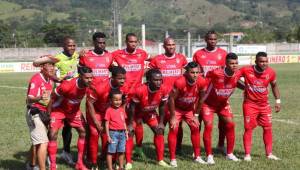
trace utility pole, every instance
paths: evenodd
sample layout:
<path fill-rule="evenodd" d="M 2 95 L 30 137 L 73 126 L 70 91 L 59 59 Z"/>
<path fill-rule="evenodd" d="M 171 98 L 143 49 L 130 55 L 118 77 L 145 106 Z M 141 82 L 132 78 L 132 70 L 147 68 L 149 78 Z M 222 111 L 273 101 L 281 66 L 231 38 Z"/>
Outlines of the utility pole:
<path fill-rule="evenodd" d="M 142 31 L 142 47 L 144 51 L 146 47 L 146 45 L 145 40 L 146 42 L 145 35 L 146 37 L 145 32 L 145 24 L 142 24 L 141 29 L 142 29 L 141 33 Z"/>
<path fill-rule="evenodd" d="M 191 35 L 190 31 L 187 32 L 188 42 L 188 46 L 187 44 L 188 48 L 187 50 L 188 52 L 188 58 L 192 57 L 191 56 Z"/>

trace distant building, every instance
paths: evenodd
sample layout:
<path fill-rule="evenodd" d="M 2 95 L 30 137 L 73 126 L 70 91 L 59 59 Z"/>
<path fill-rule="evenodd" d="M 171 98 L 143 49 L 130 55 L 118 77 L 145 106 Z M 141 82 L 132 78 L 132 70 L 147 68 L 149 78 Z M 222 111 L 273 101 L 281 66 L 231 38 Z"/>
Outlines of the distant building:
<path fill-rule="evenodd" d="M 243 38 L 244 34 L 243 32 L 229 32 L 231 33 L 226 33 L 222 35 L 225 36 L 233 36 L 233 40 L 235 41 L 239 41 Z"/>

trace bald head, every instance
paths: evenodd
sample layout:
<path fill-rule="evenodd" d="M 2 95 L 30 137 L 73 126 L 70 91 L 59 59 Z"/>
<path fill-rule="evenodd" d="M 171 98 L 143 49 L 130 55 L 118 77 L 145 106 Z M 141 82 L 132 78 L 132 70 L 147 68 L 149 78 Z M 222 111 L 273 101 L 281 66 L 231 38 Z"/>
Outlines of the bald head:
<path fill-rule="evenodd" d="M 65 54 L 70 57 L 74 54 L 76 47 L 76 45 L 74 39 L 70 37 L 65 37 L 63 40 L 63 44 L 64 54 Z"/>
<path fill-rule="evenodd" d="M 166 39 L 165 37 L 163 46 L 165 50 L 165 55 L 169 57 L 172 57 L 174 54 L 176 49 L 176 45 L 174 39 L 170 37 L 167 38 Z"/>

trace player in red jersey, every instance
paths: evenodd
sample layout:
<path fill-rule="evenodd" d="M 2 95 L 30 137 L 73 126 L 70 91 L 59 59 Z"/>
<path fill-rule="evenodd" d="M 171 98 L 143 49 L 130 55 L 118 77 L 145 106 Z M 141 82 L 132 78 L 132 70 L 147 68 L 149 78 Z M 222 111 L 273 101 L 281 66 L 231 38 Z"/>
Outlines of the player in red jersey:
<path fill-rule="evenodd" d="M 147 83 L 144 84 L 137 88 L 134 94 L 130 103 L 128 120 L 128 129 L 131 134 L 133 130 L 133 125 L 134 123 L 133 118 L 134 114 L 140 114 L 146 124 L 150 127 L 154 134 L 154 143 L 156 151 L 157 160 L 159 165 L 165 167 L 170 167 L 164 160 L 164 111 L 166 103 L 168 99 L 168 90 L 162 84 L 162 73 L 157 69 L 150 69 L 146 74 Z M 126 161 L 127 159 L 126 169 L 132 169 L 132 164 L 131 155 L 126 154 Z M 133 139 L 129 135 L 129 139 L 127 141 L 126 147 L 133 148 Z M 159 111 L 159 116 L 156 111 L 157 107 Z"/>
<path fill-rule="evenodd" d="M 238 86 L 241 88 L 243 88 L 238 82 L 240 78 L 240 73 L 238 70 L 238 59 L 237 55 L 233 53 L 229 53 L 226 57 L 226 64 L 225 68 L 221 68 L 210 71 L 207 73 L 206 77 L 209 83 L 208 84 L 206 95 L 202 108 L 201 114 L 205 125 L 203 136 L 203 139 L 207 157 L 207 164 L 214 164 L 214 162 L 211 144 L 212 142 L 212 134 L 214 113 L 217 113 L 219 117 L 225 124 L 225 133 L 227 140 L 227 154 L 226 158 L 233 161 L 240 161 L 233 153 L 234 146 L 235 140 L 235 132 L 234 130 L 235 124 L 233 121 L 233 115 L 229 103 L 229 98 L 233 93 L 236 87 Z"/>
<path fill-rule="evenodd" d="M 159 69 L 162 73 L 163 77 L 163 84 L 169 89 L 169 93 L 172 90 L 175 80 L 179 78 L 182 74 L 183 69 L 184 67 L 187 63 L 186 57 L 182 54 L 176 53 L 176 45 L 174 39 L 169 37 L 164 40 L 164 42 L 163 46 L 165 50 L 165 53 L 163 54 L 158 55 L 152 59 L 151 60 L 149 66 L 151 68 Z M 179 126 L 178 132 L 177 151 L 180 152 L 181 150 L 181 146 L 183 135 L 182 123 L 180 123 Z M 165 123 L 169 122 L 170 118 L 170 113 L 166 109 L 165 122 Z"/>
<path fill-rule="evenodd" d="M 189 126 L 191 131 L 191 139 L 193 147 L 194 155 L 194 161 L 205 165 L 205 161 L 202 160 L 200 156 L 200 137 L 199 124 L 198 117 L 200 116 L 195 114 L 196 105 L 195 104 L 200 98 L 204 96 L 206 87 L 206 83 L 205 79 L 200 76 L 200 69 L 199 65 L 195 62 L 191 62 L 185 67 L 186 71 L 183 76 L 177 79 L 174 84 L 173 90 L 170 94 L 169 103 L 169 110 L 171 114 L 170 127 L 168 138 L 168 143 L 170 155 L 170 161 L 171 159 L 170 165 L 173 167 L 177 167 L 176 154 L 176 146 L 178 129 L 179 123 L 184 119 Z"/>
<path fill-rule="evenodd" d="M 206 48 L 201 49 L 195 52 L 193 57 L 193 61 L 197 62 L 201 67 L 203 69 L 203 73 L 204 77 L 206 75 L 208 71 L 219 68 L 223 68 L 225 66 L 225 62 L 227 53 L 226 51 L 222 49 L 217 47 L 217 33 L 214 31 L 208 31 L 205 36 L 205 40 L 207 44 Z M 218 123 L 219 132 L 219 141 L 217 146 L 219 150 L 225 152 L 224 144 L 225 138 L 225 122 L 219 119 L 219 125 Z M 201 124 L 201 117 L 199 117 L 200 119 L 200 126 Z"/>
<path fill-rule="evenodd" d="M 147 59 L 148 61 L 149 56 L 146 51 L 145 51 L 141 49 L 137 48 L 138 42 L 137 36 L 133 33 L 128 33 L 126 36 L 126 47 L 125 49 L 117 50 L 112 53 L 113 57 L 115 63 L 120 66 L 125 68 L 126 72 L 126 84 L 133 89 L 135 89 L 141 85 L 144 73 L 145 63 Z M 136 146 L 137 152 L 138 154 L 143 157 L 142 147 L 143 133 L 143 128 L 141 119 L 135 119 L 136 120 L 135 135 L 137 148 Z"/>
<path fill-rule="evenodd" d="M 98 142 L 99 136 L 101 134 L 102 148 L 102 158 L 105 158 L 107 149 L 107 135 L 104 128 L 104 118 L 106 109 L 110 106 L 109 99 L 109 92 L 113 89 L 118 89 L 125 95 L 123 96 L 128 96 L 129 92 L 129 87 L 126 85 L 124 85 L 125 80 L 126 70 L 119 66 L 113 66 L 110 68 L 112 77 L 102 81 L 98 81 L 91 86 L 87 93 L 87 105 L 89 111 L 87 115 L 87 120 L 90 132 L 88 143 L 89 143 L 88 147 L 90 160 L 92 164 L 92 168 L 97 167 Z"/>
<path fill-rule="evenodd" d="M 111 53 L 105 50 L 106 44 L 105 40 L 106 36 L 104 33 L 100 32 L 96 32 L 93 36 L 93 40 L 94 48 L 93 50 L 86 51 L 82 51 L 81 54 L 79 62 L 80 67 L 81 66 L 85 66 L 90 68 L 94 71 L 93 72 L 94 79 L 102 79 L 100 80 L 107 79 L 109 76 L 109 68 L 112 64 L 113 60 Z"/>
<path fill-rule="evenodd" d="M 276 100 L 275 105 L 275 112 L 279 112 L 281 108 L 280 101 L 280 95 L 278 87 L 276 80 L 276 74 L 274 70 L 268 66 L 268 60 L 266 52 L 258 52 L 256 55 L 255 65 L 243 67 L 241 70 L 241 73 L 245 80 L 245 87 L 243 108 L 244 116 L 244 128 L 245 130 L 243 138 L 245 153 L 244 161 L 251 161 L 251 157 L 250 155 L 251 151 L 252 139 L 252 132 L 254 128 L 258 125 L 263 128 L 263 138 L 265 146 L 265 150 L 267 158 L 274 160 L 278 160 L 280 159 L 272 154 L 272 113 L 270 105 L 268 99 L 268 87 L 270 84 L 274 96 Z"/>
<path fill-rule="evenodd" d="M 83 163 L 83 157 L 85 142 L 85 124 L 83 116 L 80 110 L 80 105 L 83 98 L 85 96 L 87 87 L 89 86 L 93 78 L 92 71 L 89 67 L 79 67 L 79 78 L 74 78 L 68 81 L 63 81 L 60 86 L 55 89 L 48 106 L 48 112 L 51 113 L 50 116 L 51 119 L 50 126 L 48 152 L 50 160 L 50 170 L 56 170 L 57 136 L 59 130 L 63 125 L 63 121 L 65 120 L 73 127 L 77 130 L 79 137 L 77 143 L 78 155 L 77 162 L 75 168 L 81 170 L 87 169 Z"/>
<path fill-rule="evenodd" d="M 48 108 L 46 108 L 50 98 L 50 96 L 54 83 L 50 78 L 55 75 L 55 69 L 54 64 L 59 61 L 52 56 L 45 55 L 37 59 L 33 62 L 35 67 L 41 67 L 41 72 L 34 74 L 30 80 L 27 92 L 27 101 L 26 99 L 27 106 L 27 110 L 26 119 L 30 130 L 30 134 L 32 145 L 30 151 L 30 161 L 27 165 L 27 169 L 35 169 L 37 163 L 39 169 L 43 170 L 47 169 L 45 165 L 47 152 L 48 139 L 47 134 L 47 126 L 42 121 L 40 117 L 40 112 L 46 112 Z M 36 159 L 38 161 L 36 164 Z"/>

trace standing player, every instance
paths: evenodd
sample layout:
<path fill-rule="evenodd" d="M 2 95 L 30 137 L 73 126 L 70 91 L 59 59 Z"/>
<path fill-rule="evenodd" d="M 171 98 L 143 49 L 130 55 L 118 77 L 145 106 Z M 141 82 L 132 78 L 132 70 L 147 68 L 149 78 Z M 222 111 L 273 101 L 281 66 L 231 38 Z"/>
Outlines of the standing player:
<path fill-rule="evenodd" d="M 275 112 L 279 112 L 281 108 L 280 101 L 280 95 L 278 87 L 276 80 L 276 74 L 274 70 L 268 66 L 268 60 L 266 52 L 258 52 L 256 55 L 255 65 L 245 67 L 241 69 L 241 73 L 245 80 L 245 87 L 243 108 L 244 116 L 244 126 L 245 130 L 243 138 L 245 153 L 244 161 L 251 161 L 251 157 L 250 155 L 251 151 L 252 139 L 252 132 L 254 128 L 258 125 L 263 128 L 263 138 L 265 146 L 265 150 L 267 158 L 274 160 L 278 160 L 280 159 L 272 154 L 272 113 L 271 108 L 268 99 L 268 87 L 270 84 L 274 96 L 276 100 L 275 103 Z"/>
<path fill-rule="evenodd" d="M 165 54 L 161 54 L 153 58 L 150 62 L 149 67 L 152 68 L 158 69 L 162 72 L 163 78 L 163 84 L 168 88 L 169 92 L 172 90 L 175 80 L 179 78 L 182 74 L 183 67 L 187 64 L 187 61 L 185 56 L 181 54 L 176 53 L 176 45 L 174 39 L 169 37 L 164 40 L 164 42 L 163 46 L 165 50 Z M 181 146 L 183 135 L 182 123 L 181 122 L 179 126 L 178 133 L 177 150 L 179 151 L 181 150 Z M 166 109 L 165 123 L 170 121 L 170 114 L 168 110 Z"/>
<path fill-rule="evenodd" d="M 112 60 L 113 60 L 111 53 L 105 50 L 106 44 L 105 40 L 106 36 L 104 33 L 100 32 L 95 32 L 92 38 L 93 40 L 94 49 L 86 52 L 80 56 L 79 65 L 81 66 L 85 66 L 90 68 L 94 71 L 93 72 L 94 79 L 102 79 L 100 80 L 107 79 L 109 76 L 109 68 L 112 64 Z"/>
<path fill-rule="evenodd" d="M 225 68 L 221 68 L 210 71 L 206 74 L 206 77 L 209 82 L 207 88 L 206 97 L 202 106 L 202 118 L 204 122 L 205 126 L 203 135 L 203 139 L 207 157 L 207 164 L 214 164 L 214 162 L 211 144 L 212 142 L 212 134 L 214 113 L 217 113 L 221 121 L 225 122 L 225 133 L 227 140 L 227 154 L 226 158 L 233 161 L 240 161 L 233 153 L 234 146 L 235 140 L 235 132 L 234 130 L 235 124 L 233 121 L 233 115 L 229 103 L 229 97 L 231 96 L 238 84 L 238 81 L 240 77 L 240 73 L 238 70 L 238 59 L 237 55 L 233 53 L 229 53 L 226 57 L 226 64 Z"/>
<path fill-rule="evenodd" d="M 205 165 L 205 161 L 202 160 L 200 156 L 200 138 L 199 123 L 198 119 L 200 114 L 195 114 L 195 110 L 196 108 L 195 103 L 203 97 L 205 93 L 206 83 L 205 79 L 199 76 L 200 72 L 200 68 L 198 64 L 194 62 L 190 62 L 185 68 L 186 70 L 185 74 L 181 77 L 175 81 L 174 85 L 173 90 L 170 94 L 169 103 L 169 110 L 171 114 L 170 127 L 168 138 L 168 143 L 170 154 L 170 161 L 171 159 L 170 165 L 173 167 L 177 167 L 176 154 L 176 146 L 178 129 L 179 123 L 184 119 L 189 126 L 191 131 L 191 139 L 193 147 L 194 153 L 194 161 Z"/>
<path fill-rule="evenodd" d="M 113 66 L 109 69 L 111 69 L 111 78 L 101 81 L 95 81 L 98 83 L 93 83 L 92 87 L 88 90 L 87 95 L 87 105 L 89 112 L 87 116 L 87 121 L 90 122 L 89 125 L 90 134 L 88 142 L 89 142 L 89 148 L 88 146 L 90 160 L 92 164 L 92 168 L 96 169 L 97 165 L 98 143 L 99 135 L 101 135 L 102 147 L 102 151 L 101 155 L 105 156 L 107 149 L 107 134 L 105 133 L 104 124 L 105 111 L 109 106 L 109 92 L 114 89 L 119 89 L 126 97 L 129 92 L 129 86 L 124 85 L 126 72 L 125 69 L 119 66 Z"/>
<path fill-rule="evenodd" d="M 63 52 L 55 56 L 56 58 L 60 60 L 59 62 L 55 64 L 56 68 L 56 73 L 57 81 L 60 82 L 63 80 L 65 80 L 73 78 L 77 76 L 77 68 L 79 56 L 77 52 L 76 51 L 75 52 L 76 48 L 75 40 L 68 36 L 63 39 Z M 73 165 L 75 164 L 73 160 L 72 156 L 70 152 L 70 147 L 72 136 L 71 128 L 66 122 L 65 124 L 62 131 L 63 143 L 63 151 L 61 155 L 61 156 L 68 164 Z"/>
<path fill-rule="evenodd" d="M 162 73 L 157 69 L 150 69 L 146 74 L 147 83 L 144 84 L 137 88 L 132 98 L 129 109 L 129 120 L 128 127 L 129 133 L 132 133 L 134 123 L 133 118 L 134 114 L 140 114 L 146 124 L 150 127 L 154 134 L 154 142 L 158 164 L 159 165 L 165 167 L 170 167 L 164 160 L 164 112 L 166 103 L 168 99 L 168 91 L 162 84 Z M 132 169 L 132 162 L 131 157 L 126 165 L 126 169 Z M 132 146 L 125 145 L 127 147 L 133 147 L 133 141 L 132 137 L 129 137 L 128 142 L 130 142 Z M 158 108 L 159 112 L 158 116 L 156 109 Z M 128 156 L 132 155 L 125 155 Z"/>
<path fill-rule="evenodd" d="M 89 86 L 93 78 L 91 69 L 87 67 L 80 67 L 78 71 L 79 73 L 79 78 L 74 78 L 68 81 L 63 81 L 60 86 L 57 87 L 52 94 L 51 100 L 48 106 L 48 110 L 51 114 L 50 115 L 51 119 L 50 126 L 48 152 L 50 160 L 50 170 L 56 170 L 57 136 L 59 130 L 63 125 L 64 120 L 77 130 L 78 134 L 78 138 L 77 145 L 78 153 L 77 162 L 75 168 L 79 170 L 85 170 L 86 168 L 83 162 L 83 158 L 85 143 L 85 124 L 84 120 L 80 107 L 81 101 L 85 95 L 87 87 Z"/>
<path fill-rule="evenodd" d="M 27 96 L 27 102 L 26 100 L 28 110 L 26 116 L 27 123 L 29 127 L 32 144 L 30 152 L 30 161 L 27 165 L 27 170 L 35 169 L 36 165 L 36 160 L 38 160 L 38 165 L 39 169 L 44 170 L 46 169 L 45 164 L 47 152 L 48 139 L 47 134 L 47 128 L 45 124 L 41 120 L 39 114 L 41 112 L 47 112 L 47 107 L 50 97 L 51 92 L 54 84 L 51 78 L 55 73 L 55 69 L 54 64 L 59 61 L 51 56 L 47 55 L 39 58 L 34 61 L 33 64 L 36 67 L 40 67 L 41 71 L 33 75 L 31 79 L 28 87 Z"/>
<path fill-rule="evenodd" d="M 225 66 L 225 62 L 227 53 L 226 51 L 222 49 L 217 47 L 217 33 L 214 31 L 208 31 L 205 36 L 205 40 L 207 44 L 206 48 L 201 49 L 195 52 L 194 56 L 193 57 L 193 61 L 197 62 L 201 67 L 203 72 L 204 77 L 206 75 L 208 71 L 219 68 L 223 68 Z M 219 141 L 217 146 L 221 151 L 225 151 L 224 147 L 225 133 L 225 122 L 219 119 L 219 126 L 218 124 L 219 132 Z M 200 126 L 201 124 L 201 116 L 200 118 Z"/>
<path fill-rule="evenodd" d="M 112 55 L 113 53 L 114 62 L 118 65 L 125 68 L 126 72 L 126 84 L 133 89 L 135 89 L 141 85 L 144 73 L 145 63 L 149 56 L 148 56 L 147 52 L 141 49 L 137 48 L 138 42 L 137 36 L 133 33 L 128 33 L 126 36 L 126 48 L 124 49 L 118 50 L 113 52 Z M 143 137 L 143 128 L 141 119 L 137 118 L 136 117 L 136 122 L 135 133 L 136 139 L 137 151 L 139 155 L 143 156 L 142 147 L 141 148 Z"/>

